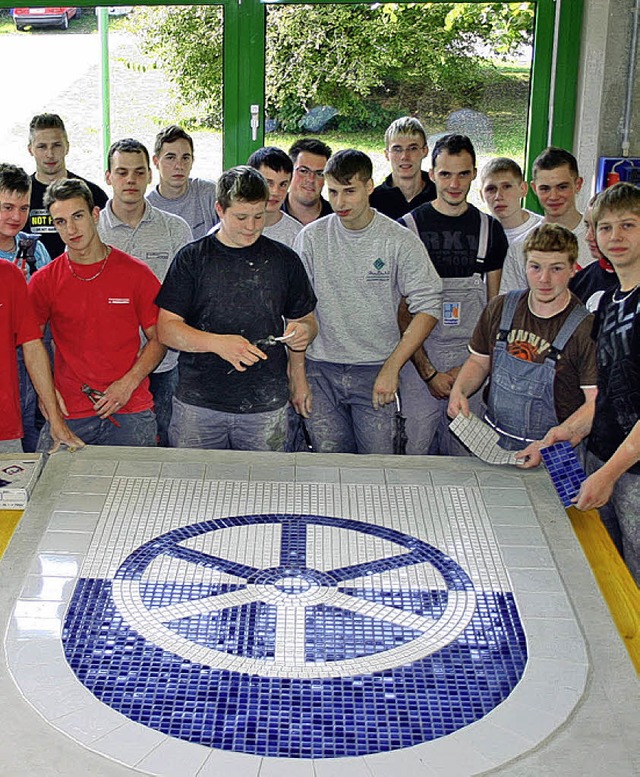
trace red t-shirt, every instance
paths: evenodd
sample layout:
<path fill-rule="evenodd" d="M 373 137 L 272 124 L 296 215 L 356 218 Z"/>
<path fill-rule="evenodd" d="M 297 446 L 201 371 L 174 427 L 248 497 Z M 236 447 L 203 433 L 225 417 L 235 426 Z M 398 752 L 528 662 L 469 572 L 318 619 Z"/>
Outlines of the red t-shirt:
<path fill-rule="evenodd" d="M 55 385 L 65 401 L 70 418 L 87 417 L 94 414 L 92 402 L 80 391 L 83 384 L 102 391 L 129 371 L 135 362 L 141 347 L 139 330 L 154 326 L 157 321 L 158 309 L 154 302 L 160 287 L 158 279 L 146 264 L 113 247 L 102 270 L 101 264 L 83 265 L 70 262 L 66 253 L 34 274 L 29 285 L 29 292 L 39 324 L 49 321 L 55 346 L 54 373 Z M 154 407 L 147 377 L 132 394 L 130 399 L 119 412 L 126 413 L 138 412 Z"/>
<path fill-rule="evenodd" d="M 23 436 L 16 351 L 17 346 L 42 337 L 40 328 L 35 317 L 28 295 L 27 284 L 21 271 L 9 261 L 0 259 L 0 434 L 0 441 L 19 439 Z"/>

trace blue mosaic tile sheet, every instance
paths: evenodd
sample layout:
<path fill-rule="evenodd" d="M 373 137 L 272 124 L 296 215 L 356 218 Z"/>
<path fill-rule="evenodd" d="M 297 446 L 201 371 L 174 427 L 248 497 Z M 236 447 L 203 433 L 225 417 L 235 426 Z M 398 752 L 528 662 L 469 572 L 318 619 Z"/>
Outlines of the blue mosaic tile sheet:
<path fill-rule="evenodd" d="M 113 578 L 80 578 L 64 623 L 63 642 L 67 661 L 81 682 L 104 703 L 138 723 L 192 743 L 256 755 L 295 758 L 331 758 L 363 755 L 411 746 L 447 735 L 483 717 L 508 696 L 522 676 L 527 658 L 525 636 L 511 591 L 478 586 L 455 560 L 427 542 L 385 526 L 319 515 L 269 513 L 218 518 L 172 529 L 139 546 L 120 564 Z M 266 524 L 279 538 L 275 565 L 260 567 L 242 547 L 229 556 L 200 549 L 198 543 L 215 534 L 252 531 Z M 322 552 L 337 563 L 319 569 L 306 564 L 314 556 L 313 538 L 326 537 L 327 531 L 337 542 Z M 361 546 L 371 541 L 394 552 L 364 560 L 368 553 L 346 553 L 344 546 Z M 204 583 L 188 579 L 187 567 L 220 579 Z M 406 575 L 407 584 L 396 588 L 385 583 L 390 573 Z M 185 658 L 184 645 L 191 645 L 190 658 Z"/>
<path fill-rule="evenodd" d="M 586 473 L 578 460 L 572 445 L 567 441 L 562 441 L 541 449 L 540 452 L 545 465 L 560 499 L 565 508 L 572 506 L 572 501 L 577 495 L 583 482 L 586 478 Z"/>

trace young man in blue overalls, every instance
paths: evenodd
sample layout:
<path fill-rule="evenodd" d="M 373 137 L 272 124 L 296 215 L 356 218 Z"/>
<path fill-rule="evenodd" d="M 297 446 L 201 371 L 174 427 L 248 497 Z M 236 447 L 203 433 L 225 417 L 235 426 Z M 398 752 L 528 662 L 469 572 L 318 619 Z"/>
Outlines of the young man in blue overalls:
<path fill-rule="evenodd" d="M 469 398 L 490 378 L 485 419 L 500 435 L 500 445 L 508 450 L 522 450 L 532 441 L 541 439 L 550 429 L 568 418 L 583 405 L 592 405 L 595 399 L 597 375 L 595 345 L 591 337 L 593 317 L 567 287 L 573 275 L 578 252 L 577 240 L 570 230 L 556 224 L 542 224 L 531 230 L 524 243 L 528 289 L 512 291 L 491 301 L 481 316 L 469 344 L 470 355 L 458 375 L 451 392 L 448 411 L 451 417 L 469 412 Z"/>

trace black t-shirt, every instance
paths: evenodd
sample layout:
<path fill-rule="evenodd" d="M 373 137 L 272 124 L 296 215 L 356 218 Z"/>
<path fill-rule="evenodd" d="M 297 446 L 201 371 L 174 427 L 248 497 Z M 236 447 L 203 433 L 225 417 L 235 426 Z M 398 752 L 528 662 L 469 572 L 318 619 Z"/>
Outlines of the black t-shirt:
<path fill-rule="evenodd" d="M 240 335 L 254 343 L 271 335 L 280 336 L 284 330 L 284 319 L 299 319 L 314 310 L 316 298 L 304 268 L 297 254 L 285 245 L 262 236 L 251 247 L 231 248 L 221 243 L 214 234 L 188 244 L 177 253 L 169 269 L 156 301 L 159 306 L 183 318 L 187 325 L 205 332 Z M 286 347 L 279 344 L 263 348 L 268 357 L 240 372 L 215 353 L 181 353 L 179 359 L 179 382 L 176 397 L 184 403 L 228 413 L 250 413 L 271 411 L 283 406 L 288 400 L 287 362 Z"/>
<path fill-rule="evenodd" d="M 53 260 L 65 251 L 64 243 L 57 233 L 50 215 L 44 206 L 43 200 L 47 185 L 38 181 L 33 173 L 28 226 L 24 228 L 31 233 L 41 235 L 40 239 Z M 67 177 L 82 180 L 87 184 L 92 193 L 95 205 L 102 209 L 108 201 L 108 196 L 99 186 L 67 170 Z"/>
<path fill-rule="evenodd" d="M 371 207 L 393 219 L 397 220 L 413 209 L 436 198 L 436 191 L 435 186 L 426 172 L 422 170 L 423 189 L 408 202 L 400 188 L 393 185 L 392 175 L 388 176 L 383 183 L 376 187 L 370 196 L 369 201 Z"/>
<path fill-rule="evenodd" d="M 605 293 L 598 308 L 594 325 L 594 335 L 597 339 L 598 379 L 598 390 L 593 425 L 588 441 L 588 449 L 600 459 L 607 462 L 640 419 L 640 287 L 625 295 L 618 287 L 615 291 L 610 290 Z M 640 463 L 636 463 L 628 471 L 640 475 Z"/>
<path fill-rule="evenodd" d="M 328 215 L 332 214 L 333 210 L 331 206 L 328 201 L 321 196 L 320 199 L 321 206 L 321 210 L 318 219 Z M 290 211 L 289 206 L 289 194 L 287 194 L 283 203 L 281 207 L 281 210 L 293 218 L 298 221 L 295 215 Z"/>
<path fill-rule="evenodd" d="M 489 216 L 489 238 L 486 256 L 482 265 L 476 262 L 479 246 L 481 217 L 478 209 L 470 204 L 465 212 L 458 216 L 449 216 L 442 214 L 434 208 L 432 203 L 426 203 L 411 211 L 421 239 L 425 245 L 434 266 L 441 278 L 457 278 L 470 277 L 476 272 L 483 274 L 502 268 L 508 247 L 508 242 L 502 226 L 495 218 Z M 406 224 L 403 219 L 399 219 L 400 223 Z"/>
<path fill-rule="evenodd" d="M 583 303 L 591 312 L 595 312 L 605 291 L 615 288 L 618 284 L 618 280 L 616 272 L 607 270 L 597 261 L 592 263 L 585 268 L 578 271 L 575 275 L 569 282 L 569 288 Z"/>

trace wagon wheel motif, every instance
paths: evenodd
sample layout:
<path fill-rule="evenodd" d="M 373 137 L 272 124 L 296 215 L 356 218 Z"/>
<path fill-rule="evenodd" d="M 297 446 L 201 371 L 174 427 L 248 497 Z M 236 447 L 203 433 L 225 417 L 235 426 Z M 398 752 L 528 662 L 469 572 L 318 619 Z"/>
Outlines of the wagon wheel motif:
<path fill-rule="evenodd" d="M 113 596 L 117 607 L 127 622 L 152 643 L 189 660 L 216 668 L 274 677 L 325 677 L 348 676 L 372 671 L 372 654 L 376 671 L 406 664 L 441 649 L 458 637 L 468 624 L 475 610 L 476 600 L 472 582 L 456 562 L 434 547 L 409 535 L 388 528 L 352 520 L 311 515 L 267 514 L 210 520 L 173 530 L 141 546 L 123 562 L 113 581 Z M 419 636 L 407 643 L 361 657 L 322 662 L 306 660 L 307 629 L 312 607 L 322 605 L 418 632 Z M 267 659 L 228 653 L 195 643 L 165 625 L 196 615 L 217 613 L 261 601 L 276 608 L 275 656 Z M 427 564 L 436 569 L 446 587 L 446 608 L 438 619 L 345 592 L 345 584 L 357 586 L 359 580 L 386 572 Z M 144 603 L 141 589 L 144 574 L 150 564 L 164 556 L 238 578 L 240 588 L 216 595 L 195 598 L 164 606 L 149 607 Z M 264 569 L 187 547 L 185 541 L 208 533 L 252 524 L 276 524 L 280 526 L 279 565 Z M 375 536 L 407 550 L 397 554 L 340 567 L 327 571 L 307 566 L 308 528 L 315 525 Z M 368 591 L 377 591 L 375 578 L 367 586 Z"/>

